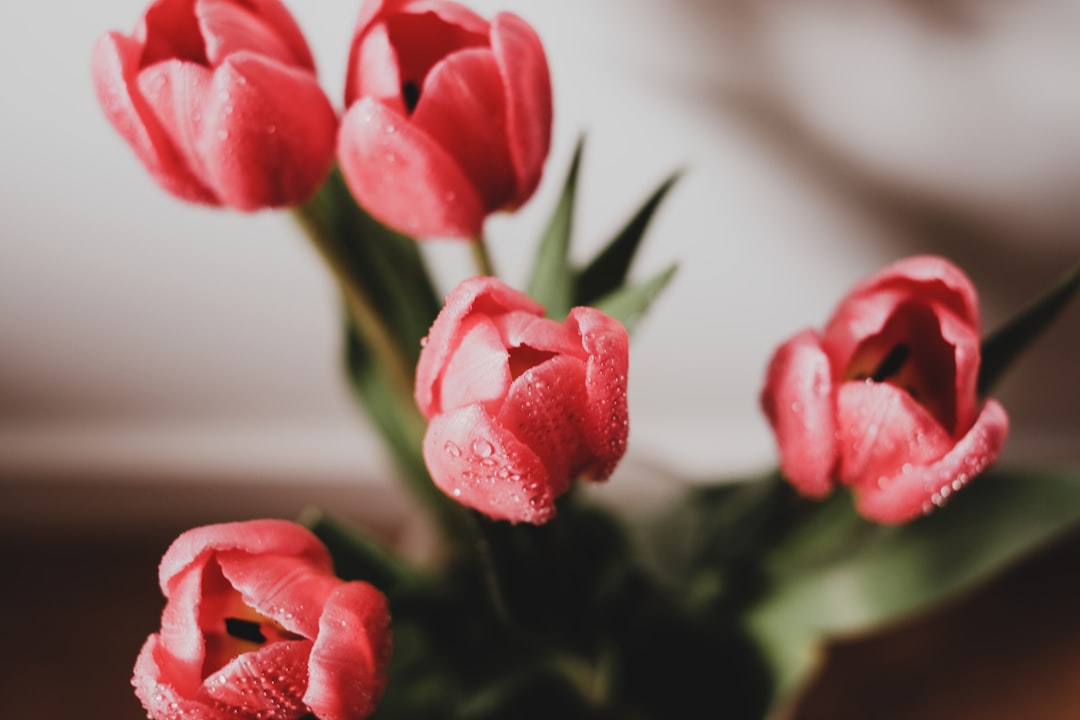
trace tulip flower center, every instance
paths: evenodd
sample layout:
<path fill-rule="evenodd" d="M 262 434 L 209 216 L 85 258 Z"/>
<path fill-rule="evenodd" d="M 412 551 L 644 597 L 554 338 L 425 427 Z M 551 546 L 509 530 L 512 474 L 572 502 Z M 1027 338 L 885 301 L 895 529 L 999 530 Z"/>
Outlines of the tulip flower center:
<path fill-rule="evenodd" d="M 200 625 L 203 636 L 205 651 L 202 672 L 203 679 L 216 672 L 240 655 L 258 650 L 262 647 L 277 642 L 303 639 L 302 636 L 290 632 L 271 619 L 264 616 L 244 603 L 241 593 L 234 589 L 223 576 L 216 562 L 211 561 L 205 568 L 203 582 L 203 594 L 200 605 Z"/>
<path fill-rule="evenodd" d="M 515 380 L 532 368 L 557 355 L 557 353 L 535 349 L 526 345 L 513 347 L 508 350 L 508 358 L 511 377 Z"/>
<path fill-rule="evenodd" d="M 407 112 L 411 114 L 419 103 L 424 82 L 434 65 L 452 53 L 466 48 L 490 46 L 486 35 L 471 32 L 458 25 L 446 21 L 433 12 L 424 12 L 417 14 L 405 13 L 392 15 L 385 21 L 391 45 L 395 50 L 399 65 L 398 71 L 401 82 L 401 98 Z"/>
<path fill-rule="evenodd" d="M 867 339 L 857 348 L 843 379 L 876 383 L 887 383 L 903 390 L 935 417 L 949 433 L 954 433 L 956 422 L 956 373 L 955 348 L 943 338 L 939 321 L 931 308 L 920 304 L 909 304 L 898 309 L 880 333 Z"/>

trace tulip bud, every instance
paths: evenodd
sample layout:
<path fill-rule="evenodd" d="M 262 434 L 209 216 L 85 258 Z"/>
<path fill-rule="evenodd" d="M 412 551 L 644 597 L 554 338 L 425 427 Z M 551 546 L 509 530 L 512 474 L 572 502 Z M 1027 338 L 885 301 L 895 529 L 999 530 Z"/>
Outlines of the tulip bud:
<path fill-rule="evenodd" d="M 345 97 L 347 111 L 340 130 L 339 159 L 346 180 L 359 203 L 384 224 L 413 236 L 477 238 L 487 214 L 521 206 L 538 186 L 550 143 L 552 115 L 551 83 L 543 48 L 533 29 L 514 14 L 498 13 L 490 23 L 461 5 L 443 0 L 369 0 L 363 5 L 351 49 Z"/>
<path fill-rule="evenodd" d="M 867 518 L 884 523 L 904 523 L 938 506 L 995 460 L 1008 433 L 1008 419 L 1002 406 L 992 399 L 981 403 L 976 394 L 980 357 L 980 333 L 977 297 L 968 277 L 942 257 L 916 256 L 896 263 L 861 283 L 843 299 L 822 333 L 806 329 L 782 345 L 771 358 L 761 403 L 777 437 L 784 475 L 802 494 L 822 498 L 838 483 L 852 487 L 858 509 Z"/>
<path fill-rule="evenodd" d="M 151 720 L 259 718 L 263 720 L 296 720 L 312 714 L 320 720 L 361 720 L 372 713 L 385 685 L 390 652 L 389 615 L 384 596 L 365 582 L 345 582 L 334 576 L 328 551 L 311 532 L 293 523 L 277 520 L 259 520 L 193 528 L 176 539 L 162 559 L 158 578 L 167 600 L 160 632 L 150 636 L 139 654 L 132 683 Z"/>
<path fill-rule="evenodd" d="M 107 117 L 160 185 L 181 199 L 244 210 L 295 205 L 316 192 L 333 163 L 338 118 L 316 80 L 313 58 L 297 25 L 279 0 L 158 0 L 149 7 L 131 37 L 112 32 L 99 39 L 93 53 L 92 70 L 96 94 Z"/>
<path fill-rule="evenodd" d="M 454 499 L 493 518 L 541 524 L 555 515 L 555 499 L 568 490 L 574 477 L 580 474 L 594 480 L 607 479 L 625 452 L 628 430 L 626 393 L 629 337 L 622 325 L 595 308 L 575 307 L 563 323 L 544 318 L 543 308 L 527 296 L 488 276 L 465 280 L 449 297 L 432 327 L 417 367 L 416 396 L 421 411 L 430 420 L 423 446 L 424 459 L 435 484 Z"/>

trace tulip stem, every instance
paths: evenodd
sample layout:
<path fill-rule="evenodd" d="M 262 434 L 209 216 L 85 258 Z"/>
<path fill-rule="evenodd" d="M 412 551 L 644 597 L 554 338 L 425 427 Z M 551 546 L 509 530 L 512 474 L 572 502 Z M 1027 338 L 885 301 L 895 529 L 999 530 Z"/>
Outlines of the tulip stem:
<path fill-rule="evenodd" d="M 483 276 L 498 277 L 495 269 L 483 235 L 482 234 L 470 243 L 475 267 L 479 276 Z"/>

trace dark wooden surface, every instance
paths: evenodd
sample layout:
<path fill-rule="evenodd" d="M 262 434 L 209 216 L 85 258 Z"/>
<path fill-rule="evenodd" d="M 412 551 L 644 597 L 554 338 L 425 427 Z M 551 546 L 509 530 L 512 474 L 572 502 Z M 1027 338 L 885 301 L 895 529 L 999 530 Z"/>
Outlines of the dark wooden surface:
<path fill-rule="evenodd" d="M 878 636 L 835 646 L 819 679 L 809 687 L 796 717 L 800 720 L 976 719 L 981 720 L 1076 720 L 1080 711 L 1080 537 L 1072 537 L 1021 565 L 980 591 L 927 616 L 917 618 Z M 27 530 L 0 535 L 6 575 L 0 601 L 5 650 L 0 681 L 4 720 L 134 720 L 145 717 L 129 686 L 132 663 L 145 636 L 156 629 L 163 602 L 156 584 L 156 567 L 160 556 L 179 528 L 165 524 L 133 534 L 121 532 L 43 536 Z"/>

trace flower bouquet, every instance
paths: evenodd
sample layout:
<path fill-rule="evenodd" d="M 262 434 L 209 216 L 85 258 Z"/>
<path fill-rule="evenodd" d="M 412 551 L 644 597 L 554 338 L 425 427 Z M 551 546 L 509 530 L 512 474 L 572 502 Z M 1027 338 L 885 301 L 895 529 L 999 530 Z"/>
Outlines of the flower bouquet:
<path fill-rule="evenodd" d="M 984 337 L 976 290 L 963 271 L 941 256 L 904 258 L 853 285 L 821 328 L 806 330 L 781 343 L 764 373 L 760 402 L 778 443 L 779 471 L 680 491 L 675 501 L 631 522 L 597 500 L 628 447 L 629 333 L 674 275 L 674 265 L 640 281 L 629 273 L 652 216 L 678 179 L 668 177 L 600 252 L 582 266 L 571 262 L 571 234 L 583 142 L 579 143 L 524 289 L 500 281 L 484 243 L 485 219 L 527 203 L 540 182 L 551 140 L 552 91 L 544 45 L 527 22 L 508 12 L 487 19 L 449 0 L 364 0 L 352 38 L 342 114 L 321 90 L 305 38 L 280 0 L 155 0 L 131 35 L 110 32 L 93 50 L 93 79 L 103 111 L 160 186 L 183 200 L 237 209 L 290 208 L 341 289 L 346 372 L 357 400 L 373 420 L 438 542 L 423 563 L 323 511 L 311 510 L 296 522 L 266 519 L 195 528 L 178 537 L 160 562 L 163 619 L 136 659 L 133 682 L 138 698 L 154 720 L 430 718 L 759 718 L 782 713 L 810 673 L 826 639 L 862 632 L 949 598 L 1080 521 L 1080 475 L 991 470 L 1008 434 L 1008 412 L 991 395 L 995 381 L 1067 303 L 1080 284 L 1077 267 L 1002 327 Z M 475 273 L 441 299 L 417 240 L 456 239 L 475 262 Z"/>

